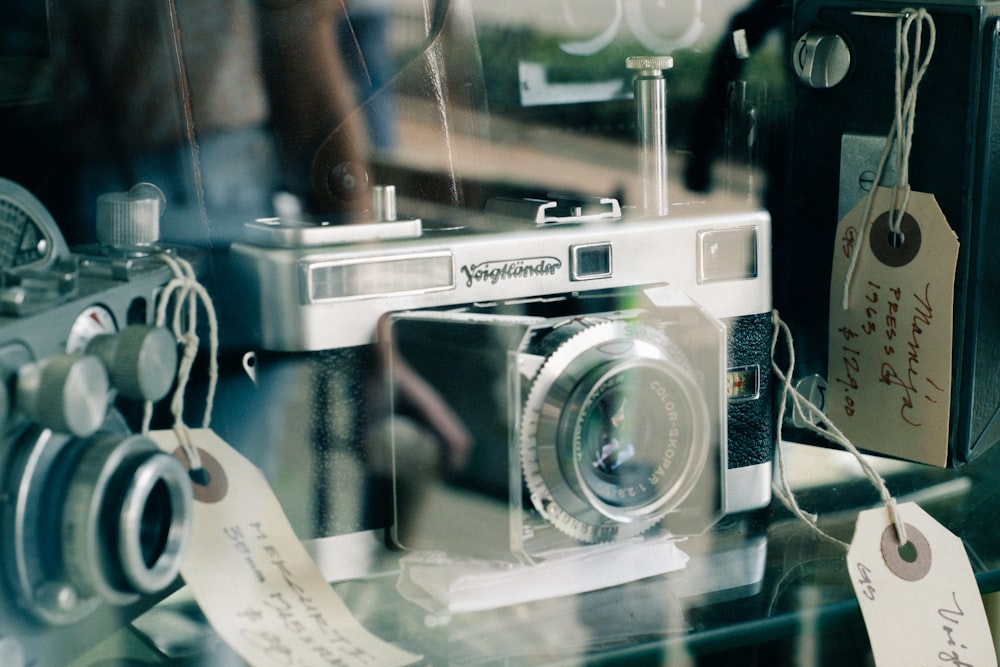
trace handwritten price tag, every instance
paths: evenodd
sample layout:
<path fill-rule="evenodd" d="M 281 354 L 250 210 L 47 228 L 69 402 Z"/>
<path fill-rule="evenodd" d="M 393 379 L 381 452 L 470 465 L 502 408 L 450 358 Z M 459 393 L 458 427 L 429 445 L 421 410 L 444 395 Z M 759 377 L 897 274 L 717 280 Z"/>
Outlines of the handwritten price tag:
<path fill-rule="evenodd" d="M 262 473 L 209 429 L 191 430 L 193 442 L 198 446 L 211 481 L 205 486 L 196 486 L 192 541 L 182 568 L 182 576 L 214 629 L 245 661 L 254 666 L 273 665 L 303 667 L 336 665 L 340 667 L 403 666 L 420 659 L 367 633 L 321 575 L 291 527 Z M 163 450 L 173 452 L 178 444 L 171 430 L 149 434 Z"/>
<path fill-rule="evenodd" d="M 875 218 L 865 239 L 859 239 L 866 204 L 864 200 L 839 223 L 831 283 L 827 414 L 850 439 L 863 449 L 939 466 L 947 466 L 952 360 L 954 282 L 959 243 L 932 194 L 912 192 L 902 224 L 903 238 L 892 237 L 889 226 L 892 190 L 882 187 L 875 192 Z M 844 281 L 856 244 L 860 254 L 851 284 L 849 309 L 843 310 Z"/>
<path fill-rule="evenodd" d="M 933 665 L 952 667 L 997 667 L 997 660 L 993 642 L 978 588 L 962 542 L 913 502 L 899 506 L 910 545 L 900 549 L 895 530 L 884 507 L 859 514 L 847 562 L 854 589 L 859 601 L 878 667 Z"/>

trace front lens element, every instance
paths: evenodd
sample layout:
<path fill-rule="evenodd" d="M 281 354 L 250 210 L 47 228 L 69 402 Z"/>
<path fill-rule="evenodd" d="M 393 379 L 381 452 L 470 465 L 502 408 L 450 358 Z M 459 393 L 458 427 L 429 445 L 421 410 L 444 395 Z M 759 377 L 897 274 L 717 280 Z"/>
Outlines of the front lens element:
<path fill-rule="evenodd" d="M 570 326 L 555 329 L 536 346 L 548 356 L 536 375 L 523 409 L 521 425 L 521 457 L 524 476 L 535 509 L 568 536 L 587 542 L 616 540 L 643 533 L 680 505 L 705 478 L 706 460 L 717 444 L 704 389 L 697 381 L 684 354 L 673 342 L 654 329 L 625 320 L 577 321 Z"/>
<path fill-rule="evenodd" d="M 102 433 L 91 440 L 70 479 L 62 525 L 64 557 L 68 574 L 75 586 L 89 595 L 96 595 L 113 604 L 128 604 L 138 593 L 156 593 L 167 587 L 177 576 L 189 536 L 193 503 L 190 483 L 180 462 L 159 450 L 155 443 L 143 436 Z"/>
<path fill-rule="evenodd" d="M 574 468 L 584 488 L 601 503 L 618 508 L 637 508 L 646 506 L 671 489 L 685 467 L 684 460 L 690 457 L 694 442 L 691 406 L 671 375 L 658 368 L 639 366 L 610 372 L 588 391 L 578 416 L 573 443 Z"/>

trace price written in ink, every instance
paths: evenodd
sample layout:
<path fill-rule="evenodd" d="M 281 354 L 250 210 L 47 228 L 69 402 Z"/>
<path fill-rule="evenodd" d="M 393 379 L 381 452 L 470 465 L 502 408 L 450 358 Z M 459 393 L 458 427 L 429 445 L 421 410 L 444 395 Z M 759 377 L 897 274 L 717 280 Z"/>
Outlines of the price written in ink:
<path fill-rule="evenodd" d="M 910 190 L 901 224 L 902 234 L 890 234 L 891 222 L 898 217 L 897 191 L 880 186 L 838 222 L 830 280 L 827 361 L 828 401 L 825 408 L 828 416 L 852 442 L 870 451 L 940 466 L 947 465 L 951 451 L 949 437 L 953 367 L 953 318 L 958 240 L 932 194 Z"/>
<path fill-rule="evenodd" d="M 832 377 L 834 386 L 841 390 L 843 413 L 852 418 L 856 413 L 857 393 L 865 377 L 877 371 L 877 380 L 891 389 L 899 421 L 918 429 L 924 422 L 921 402 L 937 404 L 945 391 L 940 381 L 924 373 L 921 364 L 924 334 L 934 325 L 935 312 L 930 295 L 930 284 L 926 283 L 908 296 L 901 287 L 868 281 L 863 292 L 863 306 L 856 309 L 858 316 L 853 326 L 841 326 L 837 331 L 841 338 L 839 363 Z"/>
<path fill-rule="evenodd" d="M 243 639 L 273 660 L 275 665 L 300 665 L 361 666 L 378 664 L 377 656 L 352 642 L 346 634 L 336 629 L 324 610 L 322 604 L 298 578 L 293 568 L 289 567 L 280 547 L 268 534 L 260 521 L 224 526 L 223 534 L 248 567 L 256 580 L 265 586 L 269 593 L 235 612 L 241 626 L 239 632 Z"/>

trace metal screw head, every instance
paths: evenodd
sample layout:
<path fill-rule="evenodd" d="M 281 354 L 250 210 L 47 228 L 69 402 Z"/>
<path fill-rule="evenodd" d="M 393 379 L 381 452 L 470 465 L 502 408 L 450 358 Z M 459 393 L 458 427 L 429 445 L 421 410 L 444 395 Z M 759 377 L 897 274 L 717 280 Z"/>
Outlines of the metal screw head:
<path fill-rule="evenodd" d="M 48 581 L 42 584 L 34 592 L 36 600 L 43 606 L 47 608 L 56 609 L 61 612 L 70 612 L 76 608 L 80 601 L 76 591 L 71 585 L 65 582 Z"/>
<path fill-rule="evenodd" d="M 626 65 L 627 69 L 652 74 L 660 74 L 665 70 L 673 68 L 673 60 L 672 56 L 666 55 L 662 56 L 631 56 L 626 59 Z"/>
<path fill-rule="evenodd" d="M 875 172 L 870 170 L 866 170 L 859 175 L 859 185 L 860 189 L 866 192 L 870 192 L 875 186 Z"/>
<path fill-rule="evenodd" d="M 368 191 L 369 180 L 368 173 L 362 165 L 356 162 L 347 161 L 336 165 L 328 174 L 328 186 L 331 193 L 339 199 L 348 201 L 356 199 Z"/>

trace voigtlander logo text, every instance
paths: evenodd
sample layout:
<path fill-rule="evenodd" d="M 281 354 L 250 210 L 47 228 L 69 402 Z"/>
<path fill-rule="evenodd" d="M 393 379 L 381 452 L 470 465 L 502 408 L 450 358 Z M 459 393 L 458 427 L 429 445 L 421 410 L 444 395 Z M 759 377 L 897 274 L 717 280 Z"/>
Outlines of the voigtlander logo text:
<path fill-rule="evenodd" d="M 475 283 L 488 282 L 495 285 L 501 281 L 524 279 L 536 277 L 553 276 L 562 266 L 562 261 L 554 257 L 540 257 L 512 260 L 503 260 L 491 261 L 475 264 L 464 265 L 460 268 L 466 279 L 466 286 L 470 287 Z"/>

